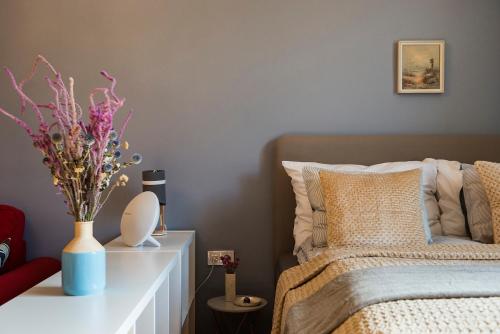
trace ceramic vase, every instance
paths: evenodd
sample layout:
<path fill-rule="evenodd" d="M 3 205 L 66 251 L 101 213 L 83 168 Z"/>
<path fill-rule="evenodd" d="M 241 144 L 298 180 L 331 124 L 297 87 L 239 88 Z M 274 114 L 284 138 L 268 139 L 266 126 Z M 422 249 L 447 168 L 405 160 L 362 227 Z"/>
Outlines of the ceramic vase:
<path fill-rule="evenodd" d="M 236 274 L 234 273 L 226 273 L 225 276 L 225 301 L 228 302 L 233 302 L 236 297 Z"/>
<path fill-rule="evenodd" d="M 68 295 L 77 296 L 92 295 L 102 293 L 105 287 L 106 273 L 105 248 L 93 237 L 93 222 L 75 222 L 74 226 L 75 236 L 65 247 L 62 254 L 62 282 L 64 293 Z"/>

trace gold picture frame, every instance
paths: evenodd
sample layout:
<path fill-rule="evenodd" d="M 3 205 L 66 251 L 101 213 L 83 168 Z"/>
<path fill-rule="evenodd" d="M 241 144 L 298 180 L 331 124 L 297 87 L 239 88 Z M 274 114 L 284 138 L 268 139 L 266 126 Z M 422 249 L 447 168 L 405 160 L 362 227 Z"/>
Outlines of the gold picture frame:
<path fill-rule="evenodd" d="M 445 40 L 405 40 L 403 41 L 398 41 L 397 52 L 398 61 L 397 64 L 397 94 L 424 93 L 444 93 L 445 71 Z"/>

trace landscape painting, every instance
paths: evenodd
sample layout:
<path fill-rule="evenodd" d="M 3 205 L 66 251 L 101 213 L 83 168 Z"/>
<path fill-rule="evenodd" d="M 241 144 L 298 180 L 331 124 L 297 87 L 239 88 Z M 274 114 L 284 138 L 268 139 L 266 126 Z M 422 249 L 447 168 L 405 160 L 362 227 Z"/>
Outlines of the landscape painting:
<path fill-rule="evenodd" d="M 398 93 L 444 93 L 444 41 L 400 41 L 398 44 L 398 77 L 397 79 Z"/>

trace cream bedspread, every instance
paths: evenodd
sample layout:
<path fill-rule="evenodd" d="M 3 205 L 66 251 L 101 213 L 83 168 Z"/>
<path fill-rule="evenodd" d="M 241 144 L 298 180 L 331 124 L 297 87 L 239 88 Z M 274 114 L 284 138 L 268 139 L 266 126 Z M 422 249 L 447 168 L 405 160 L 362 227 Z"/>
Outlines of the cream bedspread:
<path fill-rule="evenodd" d="M 500 265 L 500 245 L 452 245 L 434 244 L 418 248 L 398 247 L 345 248 L 331 249 L 302 265 L 294 267 L 284 272 L 280 277 L 277 287 L 275 301 L 272 333 L 284 333 L 287 313 L 294 304 L 314 294 L 327 283 L 342 273 L 359 269 L 385 266 L 424 265 L 447 265 L 477 263 Z M 462 333 L 491 332 L 500 333 L 500 297 L 484 298 L 421 299 L 413 300 L 402 300 L 371 305 L 357 312 L 336 329 L 333 333 L 427 333 L 431 332 Z"/>

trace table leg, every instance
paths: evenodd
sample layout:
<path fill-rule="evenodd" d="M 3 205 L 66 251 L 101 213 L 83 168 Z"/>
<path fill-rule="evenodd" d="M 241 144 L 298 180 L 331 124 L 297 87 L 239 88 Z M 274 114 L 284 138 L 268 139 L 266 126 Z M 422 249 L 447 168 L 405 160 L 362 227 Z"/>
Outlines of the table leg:
<path fill-rule="evenodd" d="M 237 329 L 235 333 L 235 334 L 239 334 L 240 331 L 248 315 L 248 313 L 245 313 L 239 323 L 237 327 Z"/>
<path fill-rule="evenodd" d="M 236 331 L 232 331 L 232 327 L 227 324 L 224 318 L 224 313 L 220 313 L 212 309 L 212 313 L 215 321 L 215 332 L 218 334 L 230 333 L 239 334 L 243 327 L 246 321 L 248 322 L 250 327 L 250 333 L 253 334 L 255 333 L 255 324 L 258 312 L 254 312 L 244 313 L 242 317 L 237 326 Z"/>
<path fill-rule="evenodd" d="M 252 312 L 252 315 L 251 313 L 249 321 L 250 323 L 250 333 L 253 334 L 255 333 L 255 325 L 257 317 L 258 311 L 256 312 Z"/>
<path fill-rule="evenodd" d="M 214 316 L 215 326 L 215 333 L 222 334 L 221 324 L 220 326 L 219 320 L 217 316 L 217 312 L 214 310 L 212 310 L 213 318 Z"/>

